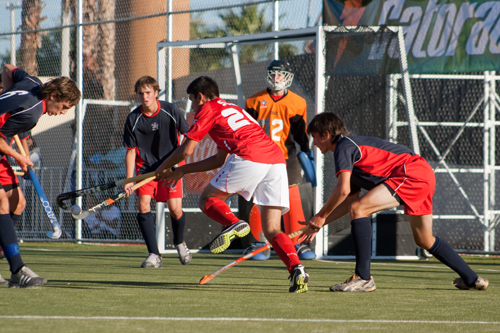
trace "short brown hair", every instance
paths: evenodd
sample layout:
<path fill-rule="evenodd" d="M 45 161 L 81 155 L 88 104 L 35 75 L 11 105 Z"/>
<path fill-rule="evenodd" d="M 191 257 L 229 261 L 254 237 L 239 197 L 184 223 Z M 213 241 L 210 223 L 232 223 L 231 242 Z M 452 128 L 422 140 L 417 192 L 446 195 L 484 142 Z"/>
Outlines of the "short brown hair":
<path fill-rule="evenodd" d="M 139 90 L 139 89 L 145 86 L 149 86 L 155 91 L 160 91 L 159 84 L 156 79 L 150 76 L 146 75 L 147 76 L 143 76 L 137 80 L 134 86 L 134 90 L 136 94 Z"/>
<path fill-rule="evenodd" d="M 41 98 L 44 100 L 48 100 L 54 94 L 57 101 L 70 102 L 74 106 L 79 102 L 81 97 L 81 93 L 76 84 L 73 80 L 67 77 L 63 76 L 51 80 L 42 85 L 41 90 Z"/>
<path fill-rule="evenodd" d="M 324 112 L 315 116 L 308 125 L 307 130 L 308 134 L 317 133 L 323 138 L 326 134 L 326 133 L 330 133 L 333 144 L 337 141 L 340 135 L 349 135 L 350 133 L 345 126 L 343 122 L 335 113 L 329 112 Z"/>

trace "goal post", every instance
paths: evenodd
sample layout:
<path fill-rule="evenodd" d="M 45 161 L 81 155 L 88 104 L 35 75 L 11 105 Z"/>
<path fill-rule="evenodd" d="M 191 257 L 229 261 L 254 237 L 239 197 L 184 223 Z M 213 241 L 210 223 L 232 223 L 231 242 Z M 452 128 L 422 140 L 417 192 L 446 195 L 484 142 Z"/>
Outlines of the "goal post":
<path fill-rule="evenodd" d="M 492 206 L 495 177 L 486 174 L 497 169 L 492 153 L 495 142 L 495 111 L 498 107 L 494 84 L 495 78 L 475 75 L 472 102 L 469 89 L 463 94 L 466 77 L 458 75 L 446 81 L 436 77 L 434 81 L 409 73 L 402 27 L 377 26 L 371 27 L 320 26 L 312 28 L 195 40 L 162 42 L 157 44 L 159 82 L 166 98 L 186 111 L 190 108 L 185 89 L 192 80 L 201 75 L 212 76 L 218 81 L 222 98 L 241 106 L 244 100 L 265 87 L 265 69 L 275 54 L 275 43 L 279 50 L 295 50 L 279 55 L 290 63 L 295 74 L 294 82 L 290 90 L 305 98 L 308 106 L 307 120 L 322 112 L 335 112 L 343 119 L 353 134 L 379 137 L 408 146 L 428 160 L 432 166 L 441 166 L 437 171 L 438 185 L 436 189 L 444 194 L 435 200 L 436 235 L 443 235 L 455 248 L 475 250 L 492 250 L 496 241 L 495 230 L 498 226 L 498 211 Z M 400 208 L 373 215 L 373 258 L 416 258 L 413 237 Z M 350 241 L 350 220 L 346 217 L 323 229 L 316 239 L 315 248 L 318 258 L 354 258 L 354 253 Z M 206 245 L 220 229 L 218 224 L 205 217 L 197 207 L 201 184 L 206 184 L 210 177 L 185 181 L 183 206 L 193 215 L 189 218 L 200 228 L 199 235 L 189 237 L 203 238 Z M 315 212 L 319 210 L 336 184 L 335 172 L 332 154 L 323 155 L 314 150 L 318 183 L 314 193 Z M 468 232 L 467 239 L 461 233 L 451 233 L 445 226 L 452 221 Z M 465 108 L 472 103 L 479 110 L 467 120 Z M 446 94 L 440 94 L 440 89 L 455 89 L 453 101 L 448 101 Z M 175 58 L 177 49 L 189 50 L 189 57 Z M 201 159 L 211 149 L 208 143 L 196 154 Z M 475 145 L 468 147 L 464 138 L 471 134 Z M 395 242 L 393 249 L 384 249 L 381 244 Z M 173 67 L 179 70 L 185 74 L 173 76 Z M 239 206 L 232 201 L 231 208 L 237 212 Z M 465 110 L 448 111 L 457 105 Z M 478 132 L 487 125 L 486 133 Z"/>

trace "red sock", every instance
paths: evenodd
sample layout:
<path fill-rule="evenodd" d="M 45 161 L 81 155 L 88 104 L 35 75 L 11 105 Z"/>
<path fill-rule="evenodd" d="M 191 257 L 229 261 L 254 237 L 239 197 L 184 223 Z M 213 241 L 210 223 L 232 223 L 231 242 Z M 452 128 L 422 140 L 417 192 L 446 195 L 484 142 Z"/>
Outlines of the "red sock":
<path fill-rule="evenodd" d="M 287 235 L 283 233 L 278 233 L 273 239 L 271 243 L 275 252 L 285 264 L 290 272 L 291 274 L 295 266 L 301 264 L 294 246 L 292 241 Z"/>
<path fill-rule="evenodd" d="M 223 201 L 215 197 L 211 197 L 206 201 L 204 213 L 209 217 L 224 226 L 230 225 L 239 221 L 239 219 L 232 212 L 229 206 Z"/>

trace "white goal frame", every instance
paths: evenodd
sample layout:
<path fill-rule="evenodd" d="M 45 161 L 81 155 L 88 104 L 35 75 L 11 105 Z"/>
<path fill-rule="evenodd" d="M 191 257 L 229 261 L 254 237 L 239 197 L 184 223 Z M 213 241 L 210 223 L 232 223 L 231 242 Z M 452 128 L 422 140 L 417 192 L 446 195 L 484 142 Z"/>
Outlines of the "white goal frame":
<path fill-rule="evenodd" d="M 164 98 L 168 101 L 173 102 L 172 97 L 172 48 L 227 48 L 233 51 L 233 66 L 238 95 L 233 98 L 241 105 L 245 102 L 241 87 L 241 77 L 236 49 L 236 45 L 243 44 L 269 43 L 306 40 L 315 40 L 316 46 L 315 100 L 316 107 L 315 114 L 324 112 L 325 90 L 327 86 L 325 50 L 325 34 L 338 28 L 347 29 L 355 29 L 360 27 L 319 26 L 311 28 L 272 32 L 249 35 L 201 39 L 203 40 L 171 41 L 157 43 L 157 76 L 160 87 L 165 94 Z M 425 79 L 424 75 L 409 75 L 402 27 L 386 27 L 398 34 L 397 50 L 399 54 L 401 73 L 392 75 L 388 83 L 388 103 L 387 116 L 389 121 L 387 131 L 389 140 L 398 141 L 397 128 L 403 126 L 408 127 L 410 138 L 411 147 L 416 153 L 420 152 L 418 133 L 432 146 L 432 142 L 426 135 L 424 127 L 430 124 L 420 123 L 415 115 L 410 79 L 420 78 Z M 490 252 L 494 250 L 494 227 L 500 222 L 500 212 L 490 208 L 495 198 L 494 176 L 488 174 L 500 168 L 494 164 L 494 144 L 495 132 L 494 127 L 500 125 L 500 122 L 495 120 L 495 110 L 499 110 L 500 99 L 495 93 L 495 81 L 500 79 L 491 72 L 473 79 L 485 79 L 485 98 L 483 106 L 487 115 L 484 120 L 484 124 L 476 126 L 486 126 L 484 144 L 485 167 L 474 172 L 484 172 L 484 178 L 487 183 L 484 190 L 485 196 L 485 202 L 484 211 L 474 214 L 476 218 L 480 219 L 484 227 L 484 252 Z M 351 259 L 355 256 L 334 256 L 328 255 L 328 230 L 326 226 L 317 236 L 315 251 L 318 258 L 335 259 Z M 314 149 L 318 184 L 314 193 L 315 198 L 324 198 L 324 157 Z M 379 259 L 415 259 L 419 256 L 376 256 L 376 219 L 374 219 L 372 257 Z M 404 100 L 407 120 L 397 120 L 397 98 Z M 322 200 L 315 200 L 314 211 L 319 211 L 323 204 Z M 396 88 L 398 80 L 402 81 L 403 93 L 399 93 Z M 157 221 L 157 227 L 164 231 L 164 222 Z M 446 170 L 442 169 L 437 172 L 449 172 L 452 177 L 455 170 Z M 160 235 L 159 244 L 164 244 L 164 236 Z M 381 27 L 366 27 L 376 32 Z M 456 79 L 463 79 L 467 75 L 456 75 Z M 435 216 L 435 218 L 448 218 L 444 216 Z M 440 165 L 446 165 L 444 159 Z M 429 126 L 440 126 L 435 123 Z M 467 127 L 471 124 L 460 124 Z"/>

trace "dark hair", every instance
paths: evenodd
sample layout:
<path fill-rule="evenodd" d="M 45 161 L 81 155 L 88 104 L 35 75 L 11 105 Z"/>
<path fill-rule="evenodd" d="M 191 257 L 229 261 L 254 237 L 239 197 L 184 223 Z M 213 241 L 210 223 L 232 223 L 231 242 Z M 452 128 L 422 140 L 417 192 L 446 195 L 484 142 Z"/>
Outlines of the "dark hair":
<path fill-rule="evenodd" d="M 217 83 L 211 78 L 207 76 L 201 76 L 196 79 L 192 81 L 189 85 L 186 90 L 188 94 L 198 95 L 198 93 L 201 93 L 211 100 L 219 97 L 219 89 Z"/>
<path fill-rule="evenodd" d="M 49 100 L 51 96 L 55 93 L 55 99 L 60 102 L 70 102 L 74 106 L 78 103 L 81 97 L 81 93 L 76 84 L 72 79 L 63 76 L 51 80 L 42 85 L 41 90 L 41 98 L 44 100 Z"/>
<path fill-rule="evenodd" d="M 159 84 L 156 79 L 150 76 L 146 75 L 147 76 L 143 76 L 137 80 L 134 86 L 134 90 L 136 94 L 137 93 L 139 89 L 140 89 L 145 86 L 149 86 L 155 91 L 160 91 Z"/>
<path fill-rule="evenodd" d="M 330 133 L 332 138 L 332 142 L 337 142 L 339 135 L 349 135 L 350 133 L 347 129 L 342 121 L 336 114 L 329 112 L 325 112 L 319 114 L 314 117 L 308 125 L 307 132 L 310 134 L 314 133 L 318 133 L 322 138 L 327 134 L 325 133 Z"/>

